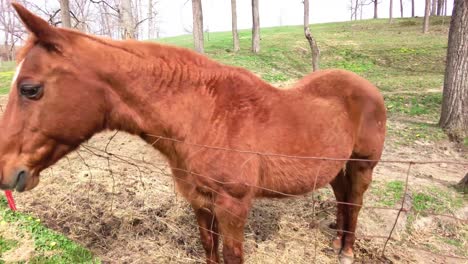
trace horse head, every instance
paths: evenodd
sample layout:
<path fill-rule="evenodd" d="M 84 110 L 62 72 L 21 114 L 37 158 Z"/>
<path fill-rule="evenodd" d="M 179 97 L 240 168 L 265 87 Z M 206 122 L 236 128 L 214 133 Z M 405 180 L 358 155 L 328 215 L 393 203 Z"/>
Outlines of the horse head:
<path fill-rule="evenodd" d="M 38 184 L 40 172 L 57 161 L 62 157 L 76 148 L 94 134 L 104 128 L 106 117 L 106 100 L 103 92 L 105 84 L 92 70 L 91 58 L 85 61 L 84 44 L 80 44 L 69 30 L 60 29 L 52 26 L 20 5 L 12 3 L 23 23 L 30 33 L 30 37 L 18 58 L 18 65 L 11 86 L 8 103 L 0 123 L 0 189 L 15 189 L 20 192 L 34 188 Z"/>

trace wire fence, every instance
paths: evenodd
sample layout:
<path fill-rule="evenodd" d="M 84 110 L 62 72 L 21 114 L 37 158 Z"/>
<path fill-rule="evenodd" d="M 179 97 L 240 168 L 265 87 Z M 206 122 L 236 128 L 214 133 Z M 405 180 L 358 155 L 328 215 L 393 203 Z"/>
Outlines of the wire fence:
<path fill-rule="evenodd" d="M 461 160 L 405 160 L 385 159 L 377 160 L 355 159 L 349 159 L 326 157 L 298 156 L 237 149 L 186 142 L 181 140 L 162 136 L 148 135 L 155 138 L 152 146 L 163 140 L 196 148 L 214 151 L 233 152 L 248 155 L 306 160 L 333 161 L 341 161 L 343 162 L 352 161 L 394 163 L 404 164 L 408 165 L 405 175 L 404 191 L 402 195 L 401 206 L 397 208 L 381 206 L 376 206 L 364 205 L 328 199 L 328 200 L 317 201 L 313 195 L 313 203 L 312 214 L 315 218 L 316 205 L 320 203 L 340 204 L 370 209 L 383 210 L 389 210 L 397 212 L 393 225 L 388 235 L 356 235 L 356 239 L 383 239 L 385 242 L 381 250 L 381 256 L 384 258 L 387 246 L 393 235 L 398 222 L 402 213 L 413 213 L 452 219 L 464 225 L 468 224 L 468 219 L 464 219 L 452 214 L 442 214 L 427 210 L 417 210 L 411 207 L 408 208 L 406 199 L 410 196 L 408 187 L 413 165 L 426 164 L 437 164 L 441 163 L 465 166 L 468 168 L 468 162 Z M 243 185 L 265 191 L 278 194 L 285 197 L 294 198 L 304 198 L 306 195 L 294 195 L 263 187 L 249 184 L 244 182 L 225 182 L 209 176 L 190 170 L 182 168 L 172 167 L 164 163 L 158 163 L 150 162 L 111 152 L 108 149 L 109 144 L 117 134 L 116 132 L 109 140 L 103 150 L 86 144 L 82 145 L 82 151 L 100 158 L 107 160 L 107 163 L 112 162 L 124 163 L 137 168 L 140 173 L 157 171 L 162 175 L 169 177 L 174 177 L 186 184 L 197 187 L 197 185 L 166 171 L 177 171 L 203 178 L 217 183 L 221 185 Z M 463 260 L 468 260 L 468 258 L 459 256 L 432 252 L 419 247 L 418 250 L 425 251 L 426 253 L 442 257 Z M 211 192 L 219 196 L 225 196 L 227 195 L 213 189 L 206 187 Z M 315 177 L 315 183 L 320 174 L 320 164 Z M 335 230 L 333 231 L 340 231 L 344 233 L 354 234 L 356 233 L 345 230 Z M 206 229 L 208 232 L 221 236 L 223 235 Z M 317 263 L 316 249 L 313 263 Z M 239 217 L 230 212 L 226 211 L 234 218 Z M 88 169 L 97 168 L 86 164 Z M 112 168 L 107 171 L 113 176 Z M 198 228 L 205 229 L 195 224 L 192 224 Z M 313 219 L 318 222 L 321 219 Z M 316 239 L 315 246 L 318 244 Z"/>
<path fill-rule="evenodd" d="M 468 168 L 468 162 L 463 160 L 418 160 L 388 159 L 372 160 L 362 159 L 287 155 L 279 153 L 272 153 L 215 146 L 205 145 L 157 135 L 146 135 L 155 139 L 151 145 L 155 145 L 162 141 L 166 141 L 176 144 L 181 144 L 198 150 L 194 151 L 195 155 L 201 151 L 211 151 L 235 153 L 249 156 L 239 170 L 253 157 L 268 157 L 298 160 L 318 160 L 319 164 L 315 177 L 315 185 L 319 176 L 323 162 L 346 162 L 351 161 L 407 164 L 405 175 L 404 190 L 402 196 L 401 204 L 398 208 L 343 202 L 332 199 L 318 200 L 312 194 L 312 214 L 314 223 L 322 220 L 317 215 L 317 207 L 324 204 L 353 206 L 362 208 L 378 210 L 388 210 L 397 212 L 390 232 L 385 235 L 357 234 L 346 230 L 333 230 L 356 235 L 356 239 L 381 239 L 385 241 L 380 251 L 380 256 L 385 258 L 385 253 L 389 243 L 392 239 L 397 225 L 402 213 L 410 213 L 421 214 L 451 219 L 463 225 L 468 225 L 468 219 L 461 218 L 453 214 L 439 213 L 429 210 L 418 210 L 408 205 L 407 197 L 409 197 L 409 182 L 413 166 L 428 164 L 444 164 L 459 165 Z M 208 180 L 222 186 L 226 185 L 243 185 L 247 187 L 269 192 L 291 198 L 304 198 L 306 195 L 294 195 L 267 188 L 242 182 L 226 182 L 197 172 L 186 168 L 171 167 L 166 163 L 151 162 L 146 160 L 111 152 L 108 147 L 119 132 L 115 132 L 109 139 L 104 148 L 100 148 L 84 143 L 76 153 L 88 170 L 97 169 L 105 171 L 114 179 L 115 175 L 123 175 L 126 174 L 112 169 L 111 163 L 121 163 L 135 168 L 138 172 L 141 183 L 145 185 L 142 180 L 143 176 L 149 173 L 154 173 L 176 179 L 190 186 L 197 187 L 195 183 L 186 180 L 170 172 L 179 172 Z M 439 257 L 468 261 L 468 258 L 460 256 L 435 252 L 422 248 L 417 249 Z M 97 166 L 88 163 L 83 154 L 94 156 L 104 160 L 107 167 Z M 315 250 L 312 263 L 318 263 L 317 256 L 317 246 L 319 242 L 317 238 L 318 228 L 315 228 L 314 241 Z M 183 230 L 177 229 L 177 223 L 171 223 L 161 218 L 160 220 L 172 229 L 183 233 Z M 192 223 L 187 224 L 222 237 L 224 235 Z M 225 196 L 227 195 L 207 186 L 203 186 L 215 196 Z M 234 218 L 239 217 L 230 211 L 224 210 Z M 302 239 L 294 236 L 295 241 Z M 0 112 L 5 108 L 0 105 Z M 92 180 L 92 173 L 90 173 L 90 183 Z M 239 203 L 243 201 L 233 200 Z"/>

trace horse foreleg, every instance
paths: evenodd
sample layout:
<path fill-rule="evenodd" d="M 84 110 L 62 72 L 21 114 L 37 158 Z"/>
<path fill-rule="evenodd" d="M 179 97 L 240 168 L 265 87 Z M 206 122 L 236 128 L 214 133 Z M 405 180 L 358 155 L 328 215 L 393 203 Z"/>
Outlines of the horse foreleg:
<path fill-rule="evenodd" d="M 219 258 L 218 247 L 219 243 L 218 226 L 217 220 L 212 212 L 207 209 L 202 208 L 200 209 L 195 209 L 194 208 L 200 233 L 201 241 L 206 254 L 206 260 L 207 264 L 215 264 L 219 263 Z"/>
<path fill-rule="evenodd" d="M 354 257 L 353 246 L 357 235 L 355 235 L 358 217 L 363 201 L 363 196 L 370 184 L 372 179 L 372 174 L 375 163 L 371 162 L 357 161 L 351 161 L 347 163 L 346 176 L 348 181 L 347 202 L 354 205 L 348 205 L 348 213 L 347 218 L 345 221 L 345 230 L 347 231 L 344 237 L 343 247 L 341 253 L 342 258 L 341 263 L 352 263 Z"/>
<path fill-rule="evenodd" d="M 345 230 L 345 219 L 347 218 L 347 214 L 348 206 L 342 203 L 346 201 L 347 181 L 344 170 L 341 170 L 333 181 L 330 183 L 334 192 L 337 201 L 336 226 L 335 228 L 337 233 L 335 238 L 332 243 L 333 248 L 335 252 L 339 254 L 343 246 L 343 230 Z"/>
<path fill-rule="evenodd" d="M 234 264 L 243 263 L 243 252 L 244 228 L 251 202 L 238 199 L 233 197 L 224 196 L 218 198 L 215 204 L 215 213 L 218 220 L 219 228 L 223 237 L 223 258 L 225 264 Z"/>

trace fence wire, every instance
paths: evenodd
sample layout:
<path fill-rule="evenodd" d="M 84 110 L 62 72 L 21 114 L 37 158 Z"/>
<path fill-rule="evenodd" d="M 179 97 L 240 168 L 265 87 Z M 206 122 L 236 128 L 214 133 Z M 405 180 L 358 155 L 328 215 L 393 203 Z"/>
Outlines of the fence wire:
<path fill-rule="evenodd" d="M 391 240 L 399 220 L 401 213 L 408 213 L 410 212 L 446 218 L 450 218 L 464 225 L 468 224 L 468 219 L 463 219 L 454 215 L 437 213 L 432 211 L 424 211 L 405 207 L 406 198 L 409 197 L 409 190 L 408 185 L 412 167 L 419 164 L 450 164 L 455 165 L 468 166 L 468 162 L 461 160 L 420 160 L 386 159 L 373 160 L 363 159 L 332 157 L 300 156 L 255 151 L 200 144 L 162 136 L 147 134 L 147 136 L 155 138 L 151 145 L 155 145 L 161 141 L 169 141 L 175 144 L 183 144 L 187 146 L 199 148 L 195 154 L 202 150 L 209 150 L 235 153 L 247 155 L 303 160 L 318 160 L 319 162 L 315 178 L 315 185 L 320 174 L 323 162 L 328 161 L 335 161 L 346 162 L 350 161 L 371 162 L 404 164 L 408 165 L 405 176 L 404 190 L 400 207 L 396 208 L 380 206 L 373 206 L 339 201 L 330 199 L 319 201 L 312 194 L 312 210 L 313 222 L 319 223 L 321 219 L 317 218 L 317 213 L 316 209 L 318 204 L 329 204 L 353 206 L 369 209 L 380 210 L 389 210 L 397 212 L 393 225 L 390 231 L 387 235 L 376 235 L 358 234 L 345 230 L 333 230 L 351 234 L 355 234 L 357 239 L 382 239 L 386 241 L 381 249 L 381 257 L 384 257 L 388 244 Z M 112 179 L 113 184 L 111 192 L 115 193 L 115 175 L 126 175 L 124 173 L 113 170 L 111 166 L 111 162 L 125 164 L 135 168 L 138 172 L 140 181 L 144 188 L 144 184 L 142 180 L 144 174 L 152 173 L 156 173 L 167 177 L 176 178 L 188 185 L 197 186 L 197 185 L 171 173 L 168 171 L 179 171 L 209 180 L 221 185 L 244 185 L 248 187 L 277 194 L 285 197 L 294 198 L 303 198 L 307 195 L 294 195 L 263 187 L 241 182 L 225 182 L 196 172 L 189 169 L 183 168 L 171 167 L 166 163 L 150 162 L 145 160 L 119 154 L 109 151 L 109 146 L 118 133 L 117 131 L 110 138 L 103 149 L 101 149 L 84 143 L 76 153 L 78 157 L 90 173 L 90 183 L 93 179 L 92 169 L 95 169 L 108 172 Z M 100 166 L 94 166 L 88 163 L 82 154 L 91 155 L 106 160 L 107 169 Z M 443 254 L 434 252 L 421 248 L 415 248 L 430 254 L 436 256 L 461 260 L 468 260 L 468 258 L 454 255 Z M 182 234 L 185 232 L 177 227 L 177 223 L 158 217 L 158 219 L 172 229 Z M 317 263 L 318 227 L 316 227 L 314 234 L 314 252 L 313 263 Z M 193 223 L 186 223 L 191 226 L 221 237 L 224 235 L 205 228 Z M 225 196 L 227 195 L 208 187 L 209 191 L 219 196 Z M 296 237 L 292 239 L 301 241 L 305 243 L 310 241 Z M 227 210 L 221 209 L 238 219 L 238 216 Z M 4 106 L 0 105 L 0 112 L 3 112 Z M 243 201 L 233 200 L 241 204 Z M 235 241 L 242 242 L 234 238 L 230 238 Z M 269 254 L 266 252 L 259 252 L 262 254 Z M 248 158 L 245 163 L 251 160 Z M 113 206 L 111 202 L 111 211 Z"/>

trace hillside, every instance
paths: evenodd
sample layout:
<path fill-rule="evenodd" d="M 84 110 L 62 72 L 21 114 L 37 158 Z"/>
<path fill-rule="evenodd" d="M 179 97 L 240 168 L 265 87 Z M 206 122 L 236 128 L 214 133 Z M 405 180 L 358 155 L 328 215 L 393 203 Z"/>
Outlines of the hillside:
<path fill-rule="evenodd" d="M 388 109 L 394 113 L 429 116 L 433 122 L 439 111 L 448 33 L 449 17 L 438 17 L 431 20 L 431 32 L 425 35 L 421 34 L 421 18 L 398 19 L 391 26 L 386 19 L 320 24 L 312 25 L 311 29 L 316 38 L 321 51 L 320 68 L 342 68 L 358 73 L 378 86 L 386 95 Z M 255 55 L 250 52 L 250 30 L 240 30 L 241 51 L 236 54 L 231 51 L 231 32 L 209 33 L 205 36 L 206 53 L 209 57 L 227 64 L 245 67 L 260 75 L 265 80 L 280 86 L 287 86 L 310 72 L 310 52 L 301 26 L 285 26 L 287 27 L 265 28 L 261 31 L 261 54 Z M 2 63 L 0 67 L 0 93 L 7 93 L 13 71 L 11 63 Z M 192 35 L 186 35 L 158 40 L 161 42 L 186 47 L 192 47 Z"/>
<path fill-rule="evenodd" d="M 202 263 L 204 258 L 191 208 L 176 193 L 165 159 L 141 140 L 123 133 L 115 134 L 105 133 L 96 136 L 60 162 L 42 173 L 41 183 L 34 191 L 15 195 L 20 213 L 11 213 L 0 193 L 0 263 L 11 261 L 38 263 L 103 263 L 119 261 L 129 263 Z M 422 19 L 397 19 L 390 26 L 387 19 L 311 25 L 321 51 L 321 68 L 341 68 L 355 72 L 375 83 L 384 95 L 389 113 L 388 132 L 384 153 L 385 160 L 466 160 L 468 156 L 458 146 L 447 142 L 446 137 L 436 125 L 440 109 L 449 20 L 446 16 L 431 20 L 431 32 L 425 35 L 421 33 Z M 466 219 L 468 207 L 464 196 L 452 187 L 467 169 L 459 164 L 421 164 L 412 166 L 411 175 L 407 164 L 382 162 L 376 167 L 372 185 L 365 198 L 365 207 L 360 216 L 356 249 L 356 263 L 455 263 L 467 259 L 468 224 L 443 215 Z M 336 263 L 336 256 L 330 248 L 330 242 L 334 234 L 327 226 L 335 221 L 335 204 L 331 189 L 326 188 L 298 199 L 262 200 L 256 202 L 246 229 L 246 263 L 311 263 L 312 256 L 317 256 L 321 263 Z M 266 80 L 280 87 L 287 87 L 310 72 L 310 52 L 301 25 L 262 29 L 261 53 L 254 56 L 250 51 L 250 30 L 240 31 L 241 51 L 235 55 L 231 50 L 231 32 L 211 33 L 206 35 L 205 49 L 209 57 L 227 64 L 248 68 Z M 13 62 L 0 63 L 0 95 L 8 92 L 14 68 Z M 394 224 L 403 197 L 413 210 L 402 213 L 388 246 L 385 259 L 381 257 L 381 248 Z M 192 36 L 188 35 L 157 40 L 164 43 L 192 48 Z M 0 106 L 4 107 L 7 101 L 6 96 L 0 96 Z M 317 212 L 310 208 L 318 200 Z M 146 168 L 148 163 L 155 164 L 155 168 Z M 367 235 L 377 236 L 370 240 Z"/>

